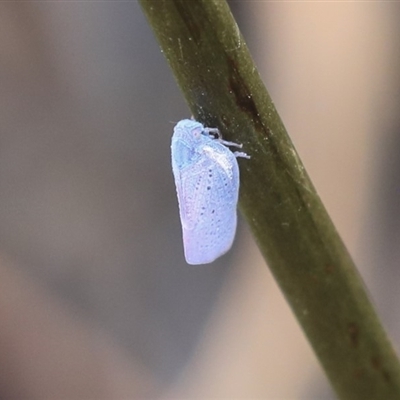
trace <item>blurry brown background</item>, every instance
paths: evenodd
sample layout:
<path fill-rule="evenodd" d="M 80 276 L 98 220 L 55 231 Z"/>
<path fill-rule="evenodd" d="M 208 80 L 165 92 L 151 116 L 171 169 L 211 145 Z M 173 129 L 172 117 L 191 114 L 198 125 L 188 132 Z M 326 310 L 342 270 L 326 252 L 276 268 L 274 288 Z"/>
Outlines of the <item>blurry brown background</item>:
<path fill-rule="evenodd" d="M 191 268 L 184 263 L 175 190 L 170 167 L 170 138 L 174 123 L 190 114 L 136 1 L 56 1 L 48 2 L 0 2 L 0 399 L 329 399 L 333 397 L 321 369 L 242 221 L 233 250 L 212 265 Z M 397 348 L 400 344 L 400 321 L 397 317 L 400 300 L 400 179 L 399 90 L 398 3 L 246 2 L 230 3 L 267 86 L 314 183 L 357 264 Z"/>

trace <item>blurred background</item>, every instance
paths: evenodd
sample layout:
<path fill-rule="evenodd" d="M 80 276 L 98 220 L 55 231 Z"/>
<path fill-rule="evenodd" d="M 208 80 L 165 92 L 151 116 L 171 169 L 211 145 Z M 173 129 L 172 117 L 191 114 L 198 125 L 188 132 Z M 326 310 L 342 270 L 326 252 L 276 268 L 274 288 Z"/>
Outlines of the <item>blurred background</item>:
<path fill-rule="evenodd" d="M 233 250 L 212 265 L 191 268 L 184 261 L 176 196 L 170 165 L 170 139 L 175 122 L 191 115 L 136 1 L 60 1 L 47 2 L 0 2 L 0 399 L 334 399 L 318 363 L 258 251 L 244 221 L 240 224 Z M 267 87 L 307 169 L 330 214 L 356 262 L 396 347 L 400 346 L 400 319 L 396 316 L 400 303 L 400 179 L 399 60 L 399 4 L 384 2 L 235 2 L 230 3 Z"/>

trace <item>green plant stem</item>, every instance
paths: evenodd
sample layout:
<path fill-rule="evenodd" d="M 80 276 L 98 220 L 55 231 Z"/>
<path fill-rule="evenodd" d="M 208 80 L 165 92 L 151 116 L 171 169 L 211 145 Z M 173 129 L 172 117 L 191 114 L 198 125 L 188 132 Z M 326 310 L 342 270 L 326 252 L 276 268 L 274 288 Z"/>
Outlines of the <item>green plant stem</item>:
<path fill-rule="evenodd" d="M 243 38 L 224 0 L 139 0 L 195 118 L 210 127 L 218 127 L 225 139 L 243 143 L 243 150 L 251 156 L 251 160 L 239 160 L 241 175 L 240 207 L 269 266 L 316 353 L 339 398 L 364 400 L 371 399 L 400 399 L 400 365 L 389 341 L 367 296 L 363 284 L 351 259 L 305 171 L 256 69 Z"/>

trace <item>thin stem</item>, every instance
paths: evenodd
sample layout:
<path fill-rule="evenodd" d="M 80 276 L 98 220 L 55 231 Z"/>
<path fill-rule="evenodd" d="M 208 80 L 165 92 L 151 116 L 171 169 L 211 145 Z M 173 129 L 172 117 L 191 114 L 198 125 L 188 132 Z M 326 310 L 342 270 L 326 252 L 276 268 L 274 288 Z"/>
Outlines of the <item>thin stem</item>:
<path fill-rule="evenodd" d="M 139 0 L 194 116 L 206 126 L 219 128 L 225 139 L 244 144 L 243 151 L 252 156 L 250 160 L 239 160 L 241 175 L 240 207 L 266 260 L 317 355 L 340 399 L 400 399 L 400 365 L 366 293 L 361 279 L 347 251 L 317 194 L 293 146 L 256 69 L 243 38 L 224 0 Z"/>

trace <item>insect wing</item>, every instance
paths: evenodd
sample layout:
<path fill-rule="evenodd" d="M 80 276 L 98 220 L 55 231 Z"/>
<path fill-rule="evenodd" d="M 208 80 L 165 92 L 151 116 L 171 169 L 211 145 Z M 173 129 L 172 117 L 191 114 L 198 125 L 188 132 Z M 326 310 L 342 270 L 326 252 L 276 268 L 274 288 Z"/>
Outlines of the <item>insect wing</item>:
<path fill-rule="evenodd" d="M 202 146 L 199 157 L 191 163 L 186 165 L 182 168 L 175 168 L 174 172 L 177 189 L 183 235 L 184 248 L 186 261 L 190 264 L 205 264 L 211 262 L 228 251 L 232 245 L 236 231 L 237 217 L 236 211 L 239 185 L 239 171 L 236 158 L 229 149 L 211 138 L 208 144 Z"/>

